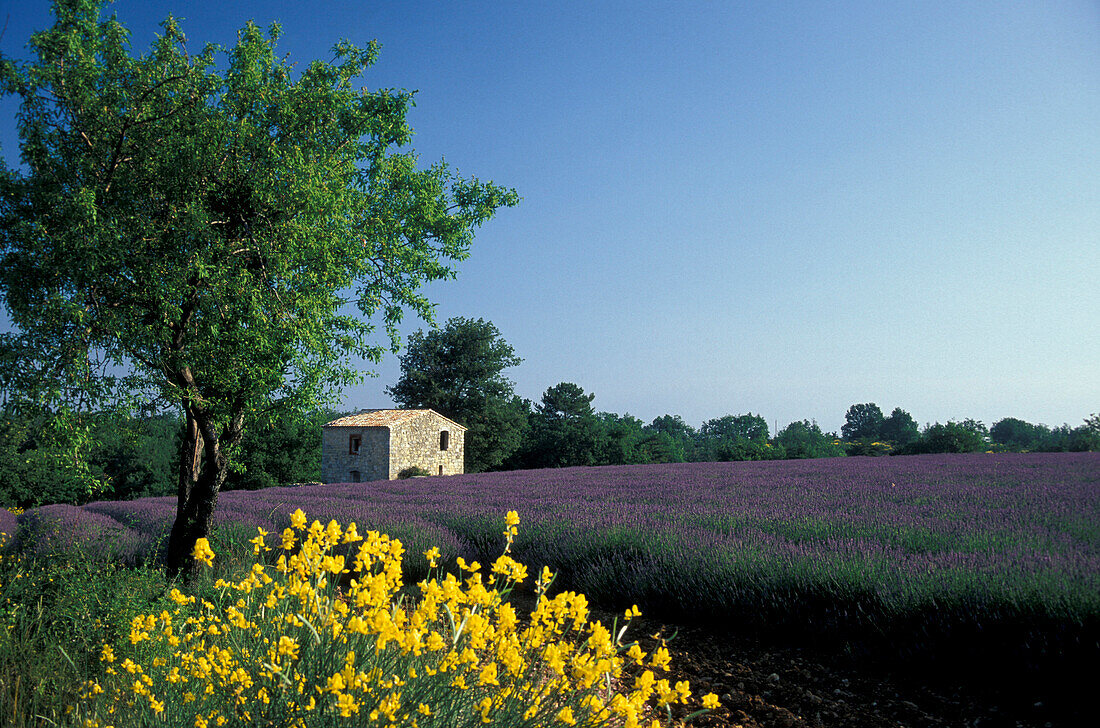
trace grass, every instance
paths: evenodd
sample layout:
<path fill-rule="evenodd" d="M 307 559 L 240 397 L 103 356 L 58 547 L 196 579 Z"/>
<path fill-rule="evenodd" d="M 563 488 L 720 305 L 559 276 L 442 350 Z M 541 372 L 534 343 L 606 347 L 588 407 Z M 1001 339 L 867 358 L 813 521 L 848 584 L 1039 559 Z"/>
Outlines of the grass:
<path fill-rule="evenodd" d="M 126 566 L 110 560 L 110 551 L 73 549 L 47 555 L 30 555 L 12 550 L 0 551 L 0 665 L 0 724 L 8 728 L 43 728 L 70 724 L 69 712 L 87 680 L 100 669 L 98 657 L 102 645 L 120 642 L 130 633 L 132 618 L 176 607 L 167 596 L 174 586 L 157 563 Z M 238 574 L 251 563 L 251 545 L 247 540 L 255 535 L 236 528 L 221 528 L 211 539 L 220 554 L 216 566 L 188 588 L 200 598 L 214 599 L 216 579 Z"/>
<path fill-rule="evenodd" d="M 43 728 L 70 724 L 70 712 L 87 680 L 100 669 L 98 657 L 102 645 L 116 643 L 130 633 L 133 617 L 175 607 L 167 595 L 176 584 L 166 578 L 161 565 L 151 561 L 125 565 L 115 560 L 116 550 L 100 539 L 90 549 L 72 545 L 59 552 L 38 555 L 29 550 L 17 551 L 4 542 L 0 548 L 0 712 L 0 724 L 8 728 Z M 212 539 L 223 556 L 215 568 L 191 585 L 190 592 L 207 599 L 214 597 L 214 580 L 238 573 L 250 564 L 252 534 L 238 527 L 220 528 Z"/>
<path fill-rule="evenodd" d="M 129 568 L 102 561 L 80 551 L 60 557 L 40 558 L 3 553 L 0 569 L 4 600 L 0 607 L 0 724 L 14 728 L 64 725 L 68 708 L 74 702 L 85 680 L 97 666 L 95 657 L 101 645 L 128 634 L 132 617 L 163 605 L 168 586 L 161 570 L 148 567 Z"/>

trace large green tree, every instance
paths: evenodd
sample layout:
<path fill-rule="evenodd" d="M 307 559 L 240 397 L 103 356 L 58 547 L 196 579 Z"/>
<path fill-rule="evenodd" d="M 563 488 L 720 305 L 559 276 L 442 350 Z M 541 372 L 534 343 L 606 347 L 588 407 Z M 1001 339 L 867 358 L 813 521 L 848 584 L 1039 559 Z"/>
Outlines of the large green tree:
<path fill-rule="evenodd" d="M 728 415 L 706 421 L 700 429 L 700 434 L 705 438 L 711 438 L 721 440 L 744 440 L 763 443 L 768 439 L 769 433 L 767 424 L 763 417 L 751 413 L 734 416 Z"/>
<path fill-rule="evenodd" d="M 442 329 L 416 332 L 410 336 L 406 352 L 401 357 L 401 376 L 397 383 L 386 390 L 396 403 L 406 408 L 431 408 L 468 428 L 465 438 L 465 465 L 467 472 L 483 472 L 497 467 L 519 447 L 527 427 L 527 404 L 515 395 L 513 382 L 504 376 L 503 370 L 520 364 L 522 360 L 491 322 L 457 317 L 448 320 Z"/>
<path fill-rule="evenodd" d="M 846 415 L 846 421 L 841 430 L 843 439 L 847 441 L 864 440 L 873 440 L 879 438 L 885 418 L 880 408 L 874 403 L 852 404 Z"/>
<path fill-rule="evenodd" d="M 335 44 L 332 62 L 314 61 L 300 69 L 275 51 L 280 29 L 244 25 L 234 46 L 190 52 L 178 22 L 170 16 L 147 53 L 132 55 L 128 31 L 93 0 L 55 0 L 53 27 L 31 36 L 32 60 L 0 59 L 2 91 L 19 97 L 20 148 L 25 170 L 0 169 L 0 292 L 16 330 L 2 344 L 21 359 L 24 376 L 5 379 L 55 411 L 93 406 L 100 401 L 132 397 L 178 408 L 185 422 L 178 472 L 178 508 L 168 547 L 169 572 L 194 568 L 188 555 L 196 539 L 209 533 L 219 491 L 249 419 L 270 407 L 311 410 L 358 377 L 356 360 L 378 360 L 386 348 L 375 339 L 379 324 L 397 344 L 396 326 L 408 309 L 430 320 L 431 304 L 419 290 L 423 282 L 453 277 L 451 262 L 467 256 L 474 229 L 501 207 L 518 201 L 514 191 L 456 176 L 442 163 L 419 169 L 405 115 L 413 99 L 410 92 L 359 88 L 356 81 L 376 59 L 377 45 Z"/>
<path fill-rule="evenodd" d="M 898 447 L 902 447 L 916 440 L 921 436 L 918 424 L 910 414 L 904 410 L 896 407 L 889 416 L 884 419 L 879 429 L 878 437 L 893 443 Z"/>
<path fill-rule="evenodd" d="M 648 436 L 641 444 L 641 449 L 648 455 L 648 462 L 689 462 L 697 460 L 696 446 L 697 434 L 694 428 L 684 422 L 681 416 L 665 414 L 656 418 L 644 428 Z"/>
<path fill-rule="evenodd" d="M 911 444 L 908 451 L 920 453 L 959 453 L 980 452 L 987 448 L 986 436 L 987 432 L 983 423 L 968 419 L 961 422 L 950 421 L 945 424 L 935 423 L 925 428 L 919 440 Z"/>
<path fill-rule="evenodd" d="M 989 433 L 991 441 L 1012 450 L 1034 450 L 1042 447 L 1044 441 L 1049 440 L 1051 429 L 1043 425 L 1035 425 L 1017 418 L 1008 417 L 998 421 L 991 427 Z"/>
<path fill-rule="evenodd" d="M 762 416 L 749 413 L 735 416 L 729 415 L 705 421 L 698 433 L 699 448 L 707 460 L 726 461 L 767 459 L 776 456 L 767 445 L 769 434 L 767 424 Z"/>
<path fill-rule="evenodd" d="M 627 413 L 623 415 L 601 411 L 596 416 L 602 431 L 599 438 L 599 452 L 596 462 L 601 465 L 616 465 L 651 462 L 651 452 L 643 448 L 642 444 L 646 437 L 643 421 Z"/>
<path fill-rule="evenodd" d="M 776 440 L 784 449 L 785 456 L 792 459 L 809 458 L 840 457 L 846 454 L 843 445 L 830 433 L 824 433 L 815 421 L 802 420 L 793 422 L 777 433 Z"/>
<path fill-rule="evenodd" d="M 601 453 L 604 449 L 604 427 L 591 406 L 595 394 L 587 393 L 576 383 L 562 382 L 547 389 L 529 417 L 531 428 L 531 433 L 522 456 L 523 464 L 527 467 L 542 468 L 596 465 L 599 461 Z"/>

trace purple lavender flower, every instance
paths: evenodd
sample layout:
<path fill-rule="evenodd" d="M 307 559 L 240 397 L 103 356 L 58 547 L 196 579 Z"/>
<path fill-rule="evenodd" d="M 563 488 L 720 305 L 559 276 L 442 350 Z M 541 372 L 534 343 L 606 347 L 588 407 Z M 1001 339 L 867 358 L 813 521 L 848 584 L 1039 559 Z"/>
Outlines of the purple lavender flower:
<path fill-rule="evenodd" d="M 1100 613 L 1100 453 L 988 454 L 570 468 L 227 492 L 220 495 L 216 528 L 280 531 L 299 507 L 310 520 L 356 522 L 360 531 L 380 530 L 403 540 L 413 569 L 421 551 L 438 545 L 446 558 L 492 560 L 501 550 L 504 513 L 517 510 L 522 520 L 512 554 L 535 569 L 545 564 L 561 575 L 559 585 L 584 590 L 590 598 L 678 614 L 715 615 L 758 608 L 793 609 L 792 602 L 873 603 L 880 613 L 955 608 L 977 610 L 1015 604 L 1020 610 L 1072 617 Z M 137 533 L 149 547 L 166 534 L 174 517 L 175 498 L 154 498 L 58 511 L 58 517 L 79 532 L 77 511 L 106 529 L 109 523 Z"/>

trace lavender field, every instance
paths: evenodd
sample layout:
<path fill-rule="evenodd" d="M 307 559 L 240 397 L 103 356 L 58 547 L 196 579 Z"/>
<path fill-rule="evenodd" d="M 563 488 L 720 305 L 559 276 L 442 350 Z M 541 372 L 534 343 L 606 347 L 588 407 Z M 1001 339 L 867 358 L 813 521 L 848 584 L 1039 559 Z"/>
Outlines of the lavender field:
<path fill-rule="evenodd" d="M 652 615 L 680 621 L 785 629 L 896 632 L 951 630 L 962 624 L 992 634 L 1005 627 L 1046 630 L 1064 640 L 1080 626 L 1094 628 L 1100 615 L 1100 453 L 989 454 L 576 468 L 427 478 L 399 481 L 223 492 L 218 505 L 218 536 L 223 542 L 251 538 L 257 526 L 281 531 L 297 507 L 325 523 L 329 519 L 387 532 L 406 543 L 408 577 L 419 578 L 426 566 L 420 552 L 438 545 L 445 556 L 490 561 L 501 551 L 504 512 L 516 509 L 522 520 L 514 554 L 533 568 L 546 564 L 561 575 L 558 585 L 583 591 L 593 601 L 613 608 L 636 603 Z M 40 508 L 18 516 L 23 547 L 44 551 L 91 547 L 128 561 L 152 558 L 167 532 L 175 505 L 173 497 Z"/>

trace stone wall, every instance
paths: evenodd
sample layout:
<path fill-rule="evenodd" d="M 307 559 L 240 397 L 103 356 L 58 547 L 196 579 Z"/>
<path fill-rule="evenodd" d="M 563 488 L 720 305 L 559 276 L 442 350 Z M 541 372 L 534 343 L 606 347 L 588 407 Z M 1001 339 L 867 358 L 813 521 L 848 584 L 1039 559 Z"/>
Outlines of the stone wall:
<path fill-rule="evenodd" d="M 389 479 L 396 478 L 400 472 L 410 467 L 420 467 L 432 475 L 451 475 L 464 473 L 464 431 L 449 421 L 431 412 L 426 415 L 393 428 L 390 437 L 390 456 Z M 440 450 L 440 437 L 443 430 L 448 433 L 447 450 Z"/>
<path fill-rule="evenodd" d="M 352 472 L 359 472 L 359 482 L 389 479 L 390 430 L 384 427 L 330 427 L 322 429 L 322 482 L 329 483 L 356 482 Z M 350 454 L 349 441 L 352 435 L 360 436 L 361 442 L 358 455 Z"/>
<path fill-rule="evenodd" d="M 391 426 L 356 427 L 352 426 L 326 427 L 322 429 L 322 481 L 326 483 L 356 482 L 353 473 L 359 473 L 358 482 L 394 479 L 404 470 L 411 467 L 419 467 L 432 475 L 451 475 L 464 473 L 464 431 L 448 420 L 432 412 L 408 422 Z M 361 442 L 358 455 L 350 453 L 349 441 L 352 436 L 360 436 Z M 441 434 L 447 432 L 447 450 L 441 450 Z"/>

